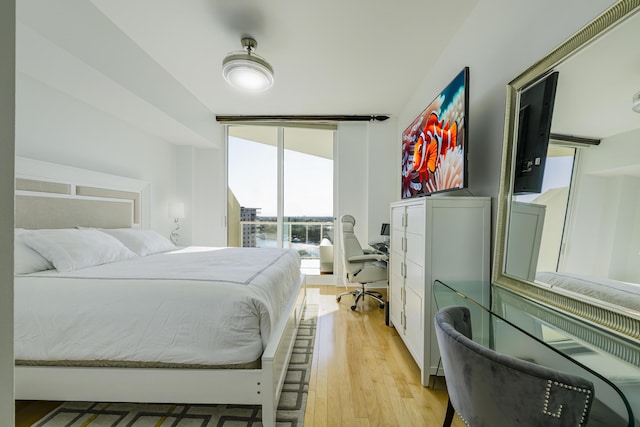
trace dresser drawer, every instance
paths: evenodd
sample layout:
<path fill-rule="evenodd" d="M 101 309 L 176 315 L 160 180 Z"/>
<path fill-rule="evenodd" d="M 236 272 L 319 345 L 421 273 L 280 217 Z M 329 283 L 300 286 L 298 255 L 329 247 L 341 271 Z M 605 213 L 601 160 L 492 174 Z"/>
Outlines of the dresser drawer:
<path fill-rule="evenodd" d="M 418 264 L 424 264 L 425 248 L 425 237 L 422 235 L 410 233 L 407 233 L 405 246 L 407 259 Z"/>
<path fill-rule="evenodd" d="M 423 205 L 415 205 L 413 206 L 408 206 L 407 210 L 406 229 L 407 233 L 424 234 L 425 230 L 425 210 Z"/>

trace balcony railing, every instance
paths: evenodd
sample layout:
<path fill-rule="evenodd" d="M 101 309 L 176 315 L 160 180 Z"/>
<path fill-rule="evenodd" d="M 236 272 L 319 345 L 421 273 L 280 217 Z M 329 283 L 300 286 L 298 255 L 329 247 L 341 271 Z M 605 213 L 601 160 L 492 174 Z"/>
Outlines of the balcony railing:
<path fill-rule="evenodd" d="M 283 225 L 283 230 L 282 247 L 297 249 L 303 259 L 319 259 L 319 247 L 323 238 L 327 238 L 333 243 L 333 232 L 334 226 L 332 222 L 317 222 L 285 221 Z M 275 221 L 240 221 L 240 241 L 243 247 L 278 247 L 277 225 Z"/>

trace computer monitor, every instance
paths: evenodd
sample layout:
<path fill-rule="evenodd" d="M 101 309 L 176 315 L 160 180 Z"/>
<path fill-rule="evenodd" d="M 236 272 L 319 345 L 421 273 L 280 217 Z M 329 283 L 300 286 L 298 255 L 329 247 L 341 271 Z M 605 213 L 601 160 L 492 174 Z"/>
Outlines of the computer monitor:
<path fill-rule="evenodd" d="M 390 234 L 390 224 L 388 223 L 383 223 L 382 225 L 380 234 L 383 236 L 389 236 Z"/>

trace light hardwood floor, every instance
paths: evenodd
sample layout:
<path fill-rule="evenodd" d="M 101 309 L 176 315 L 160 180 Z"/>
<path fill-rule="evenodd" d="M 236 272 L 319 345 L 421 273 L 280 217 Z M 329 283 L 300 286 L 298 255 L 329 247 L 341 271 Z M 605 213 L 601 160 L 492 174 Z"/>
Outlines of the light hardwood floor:
<path fill-rule="evenodd" d="M 335 302 L 336 292 L 341 292 L 345 288 L 330 286 L 309 287 L 309 302 L 319 304 L 319 310 L 315 349 L 304 425 L 308 427 L 361 426 L 441 426 L 445 414 L 447 398 L 446 390 L 442 381 L 438 381 L 434 390 L 420 385 L 420 371 L 395 329 L 385 325 L 384 312 L 372 298 L 360 304 L 355 312 L 350 309 L 352 297 L 344 297 L 340 303 Z M 465 424 L 455 416 L 453 426 L 461 427 Z"/>
<path fill-rule="evenodd" d="M 309 303 L 319 305 L 316 341 L 304 425 L 308 427 L 373 426 L 398 427 L 413 426 L 438 427 L 442 425 L 448 396 L 441 380 L 434 389 L 422 387 L 419 380 L 420 376 L 418 368 L 395 330 L 385 325 L 384 312 L 374 300 L 370 299 L 359 305 L 355 312 L 350 309 L 352 297 L 344 297 L 340 304 L 335 301 L 335 294 L 345 289 L 333 286 L 312 286 L 308 288 Z M 57 402 L 16 401 L 16 427 L 27 427 L 57 406 Z M 463 422 L 455 416 L 453 426 L 464 427 Z"/>

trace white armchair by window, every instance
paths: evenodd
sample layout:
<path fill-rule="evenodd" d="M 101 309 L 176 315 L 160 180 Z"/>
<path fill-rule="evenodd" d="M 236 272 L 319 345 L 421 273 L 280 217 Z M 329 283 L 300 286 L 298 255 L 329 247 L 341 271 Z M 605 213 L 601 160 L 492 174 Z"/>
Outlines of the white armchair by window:
<path fill-rule="evenodd" d="M 319 247 L 320 267 L 320 274 L 329 274 L 333 273 L 334 254 L 332 242 L 326 237 L 322 239 Z"/>

